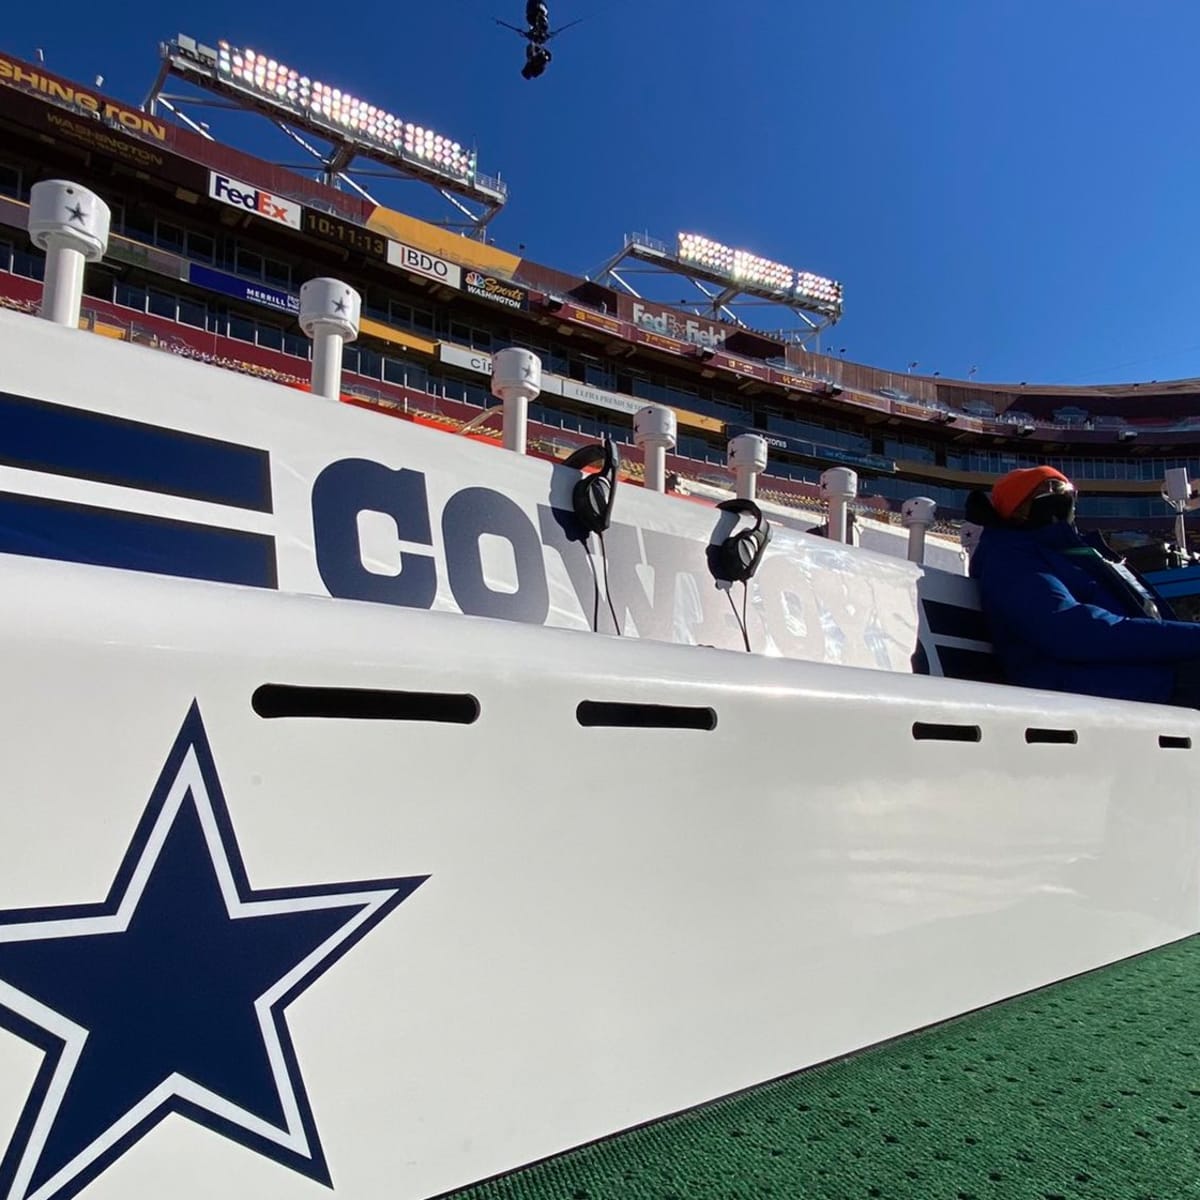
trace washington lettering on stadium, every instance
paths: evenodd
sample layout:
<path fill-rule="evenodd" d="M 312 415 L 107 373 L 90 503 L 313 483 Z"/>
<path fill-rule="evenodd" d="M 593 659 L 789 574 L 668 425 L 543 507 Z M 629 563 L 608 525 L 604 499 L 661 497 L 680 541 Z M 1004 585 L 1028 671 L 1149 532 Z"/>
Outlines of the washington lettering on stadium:
<path fill-rule="evenodd" d="M 23 91 L 38 93 L 50 99 L 120 125 L 127 130 L 165 143 L 167 139 L 167 126 L 138 111 L 93 93 L 86 91 L 16 60 L 0 57 L 0 82 Z"/>

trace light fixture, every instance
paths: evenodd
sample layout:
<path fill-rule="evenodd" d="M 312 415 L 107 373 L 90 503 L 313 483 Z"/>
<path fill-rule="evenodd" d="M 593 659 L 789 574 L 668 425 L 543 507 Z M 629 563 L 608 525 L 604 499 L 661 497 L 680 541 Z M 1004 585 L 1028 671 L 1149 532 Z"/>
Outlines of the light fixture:
<path fill-rule="evenodd" d="M 841 284 L 831 279 L 808 272 L 797 272 L 793 295 L 796 300 L 809 304 L 817 310 L 834 315 L 840 314 L 843 302 L 843 288 Z"/>
<path fill-rule="evenodd" d="M 246 90 L 319 126 L 323 126 L 360 143 L 441 173 L 469 180 L 475 177 L 476 161 L 474 153 L 444 135 L 403 119 L 350 93 L 304 75 L 290 67 L 251 48 L 236 47 L 225 41 L 218 42 L 216 61 L 217 75 L 240 89 Z"/>
<path fill-rule="evenodd" d="M 792 268 L 738 249 L 734 254 L 732 278 L 738 281 L 752 283 L 771 291 L 786 292 L 792 288 L 795 273 Z"/>
<path fill-rule="evenodd" d="M 789 266 L 741 249 L 735 249 L 696 233 L 682 232 L 677 235 L 677 257 L 681 263 L 695 266 L 709 274 L 738 284 L 747 290 L 771 297 L 786 297 L 811 310 L 836 318 L 842 314 L 843 290 L 841 283 L 810 272 L 795 270 Z"/>
<path fill-rule="evenodd" d="M 678 236 L 677 251 L 680 261 L 694 264 L 714 274 L 728 277 L 732 275 L 736 253 L 733 249 L 701 235 L 681 232 Z"/>

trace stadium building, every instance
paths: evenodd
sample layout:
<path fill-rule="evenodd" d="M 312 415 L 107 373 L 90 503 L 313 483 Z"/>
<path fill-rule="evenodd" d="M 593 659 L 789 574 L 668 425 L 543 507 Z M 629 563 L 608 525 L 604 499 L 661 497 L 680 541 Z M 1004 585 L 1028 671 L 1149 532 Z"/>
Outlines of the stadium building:
<path fill-rule="evenodd" d="M 474 156 L 445 138 L 326 88 L 252 51 L 220 45 L 214 50 L 182 37 L 164 46 L 163 67 L 151 103 L 139 108 L 51 74 L 43 66 L 0 55 L 0 303 L 35 307 L 44 260 L 25 234 L 30 187 L 40 179 L 64 176 L 92 188 L 112 205 L 110 254 L 88 273 L 83 322 L 92 331 L 290 383 L 306 381 L 311 344 L 296 325 L 299 286 L 311 276 L 333 275 L 351 282 L 363 295 L 362 335 L 345 350 L 344 398 L 398 416 L 491 437 L 490 354 L 508 345 L 527 347 L 542 357 L 543 395 L 530 409 L 531 450 L 556 457 L 603 433 L 629 443 L 632 415 L 650 401 L 676 410 L 680 437 L 667 466 L 681 479 L 727 486 L 726 445 L 732 434 L 751 430 L 767 436 L 771 458 L 758 492 L 770 500 L 812 510 L 820 506 L 819 474 L 829 465 L 851 466 L 860 476 L 859 508 L 886 518 L 915 493 L 932 496 L 945 523 L 962 519 L 965 495 L 1014 467 L 1049 461 L 1077 481 L 1081 524 L 1105 530 L 1118 545 L 1160 544 L 1171 535 L 1173 516 L 1159 495 L 1166 470 L 1179 467 L 1200 478 L 1200 381 L 1083 387 L 994 384 L 886 371 L 818 352 L 820 334 L 841 316 L 841 289 L 835 282 L 685 233 L 669 243 L 629 236 L 605 273 L 586 281 L 494 245 L 489 224 L 505 203 L 504 186 L 478 172 Z M 218 143 L 161 94 L 170 76 L 331 143 L 321 182 Z M 397 212 L 345 186 L 356 155 L 436 187 L 465 219 L 460 231 Z M 623 262 L 695 282 L 701 302 L 691 310 L 656 302 L 630 284 Z M 780 334 L 738 319 L 736 301 L 741 294 L 777 303 L 794 327 Z M 636 478 L 640 454 L 630 445 L 625 458 Z"/>

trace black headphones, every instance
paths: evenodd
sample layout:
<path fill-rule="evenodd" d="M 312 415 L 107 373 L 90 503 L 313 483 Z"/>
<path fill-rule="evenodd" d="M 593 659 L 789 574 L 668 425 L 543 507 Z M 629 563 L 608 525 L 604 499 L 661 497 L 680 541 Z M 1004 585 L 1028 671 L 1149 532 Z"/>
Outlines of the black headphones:
<path fill-rule="evenodd" d="M 744 499 L 732 499 L 721 503 L 716 507 L 721 511 L 752 516 L 755 521 L 754 527 L 731 535 L 718 545 L 710 548 L 710 567 L 716 579 L 729 582 L 746 582 L 754 576 L 771 537 L 771 527 L 756 502 Z"/>
<path fill-rule="evenodd" d="M 601 533 L 609 527 L 613 511 L 620 459 L 616 444 L 606 436 L 603 445 L 583 446 L 564 461 L 567 467 L 579 469 L 602 463 L 601 471 L 583 477 L 575 484 L 572 498 L 576 517 L 588 533 Z"/>

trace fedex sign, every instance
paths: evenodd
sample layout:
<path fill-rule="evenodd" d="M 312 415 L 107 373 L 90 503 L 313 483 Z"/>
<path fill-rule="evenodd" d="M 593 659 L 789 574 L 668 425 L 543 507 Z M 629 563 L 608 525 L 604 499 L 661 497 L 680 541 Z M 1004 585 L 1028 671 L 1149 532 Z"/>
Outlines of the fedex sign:
<path fill-rule="evenodd" d="M 234 207 L 238 207 L 264 218 L 298 230 L 301 226 L 301 206 L 233 178 L 210 171 L 209 188 L 209 197 Z"/>
<path fill-rule="evenodd" d="M 679 314 L 660 306 L 651 306 L 635 301 L 632 305 L 632 313 L 628 317 L 636 326 L 676 340 L 716 349 L 722 345 L 728 332 L 710 322 L 699 320 Z"/>

